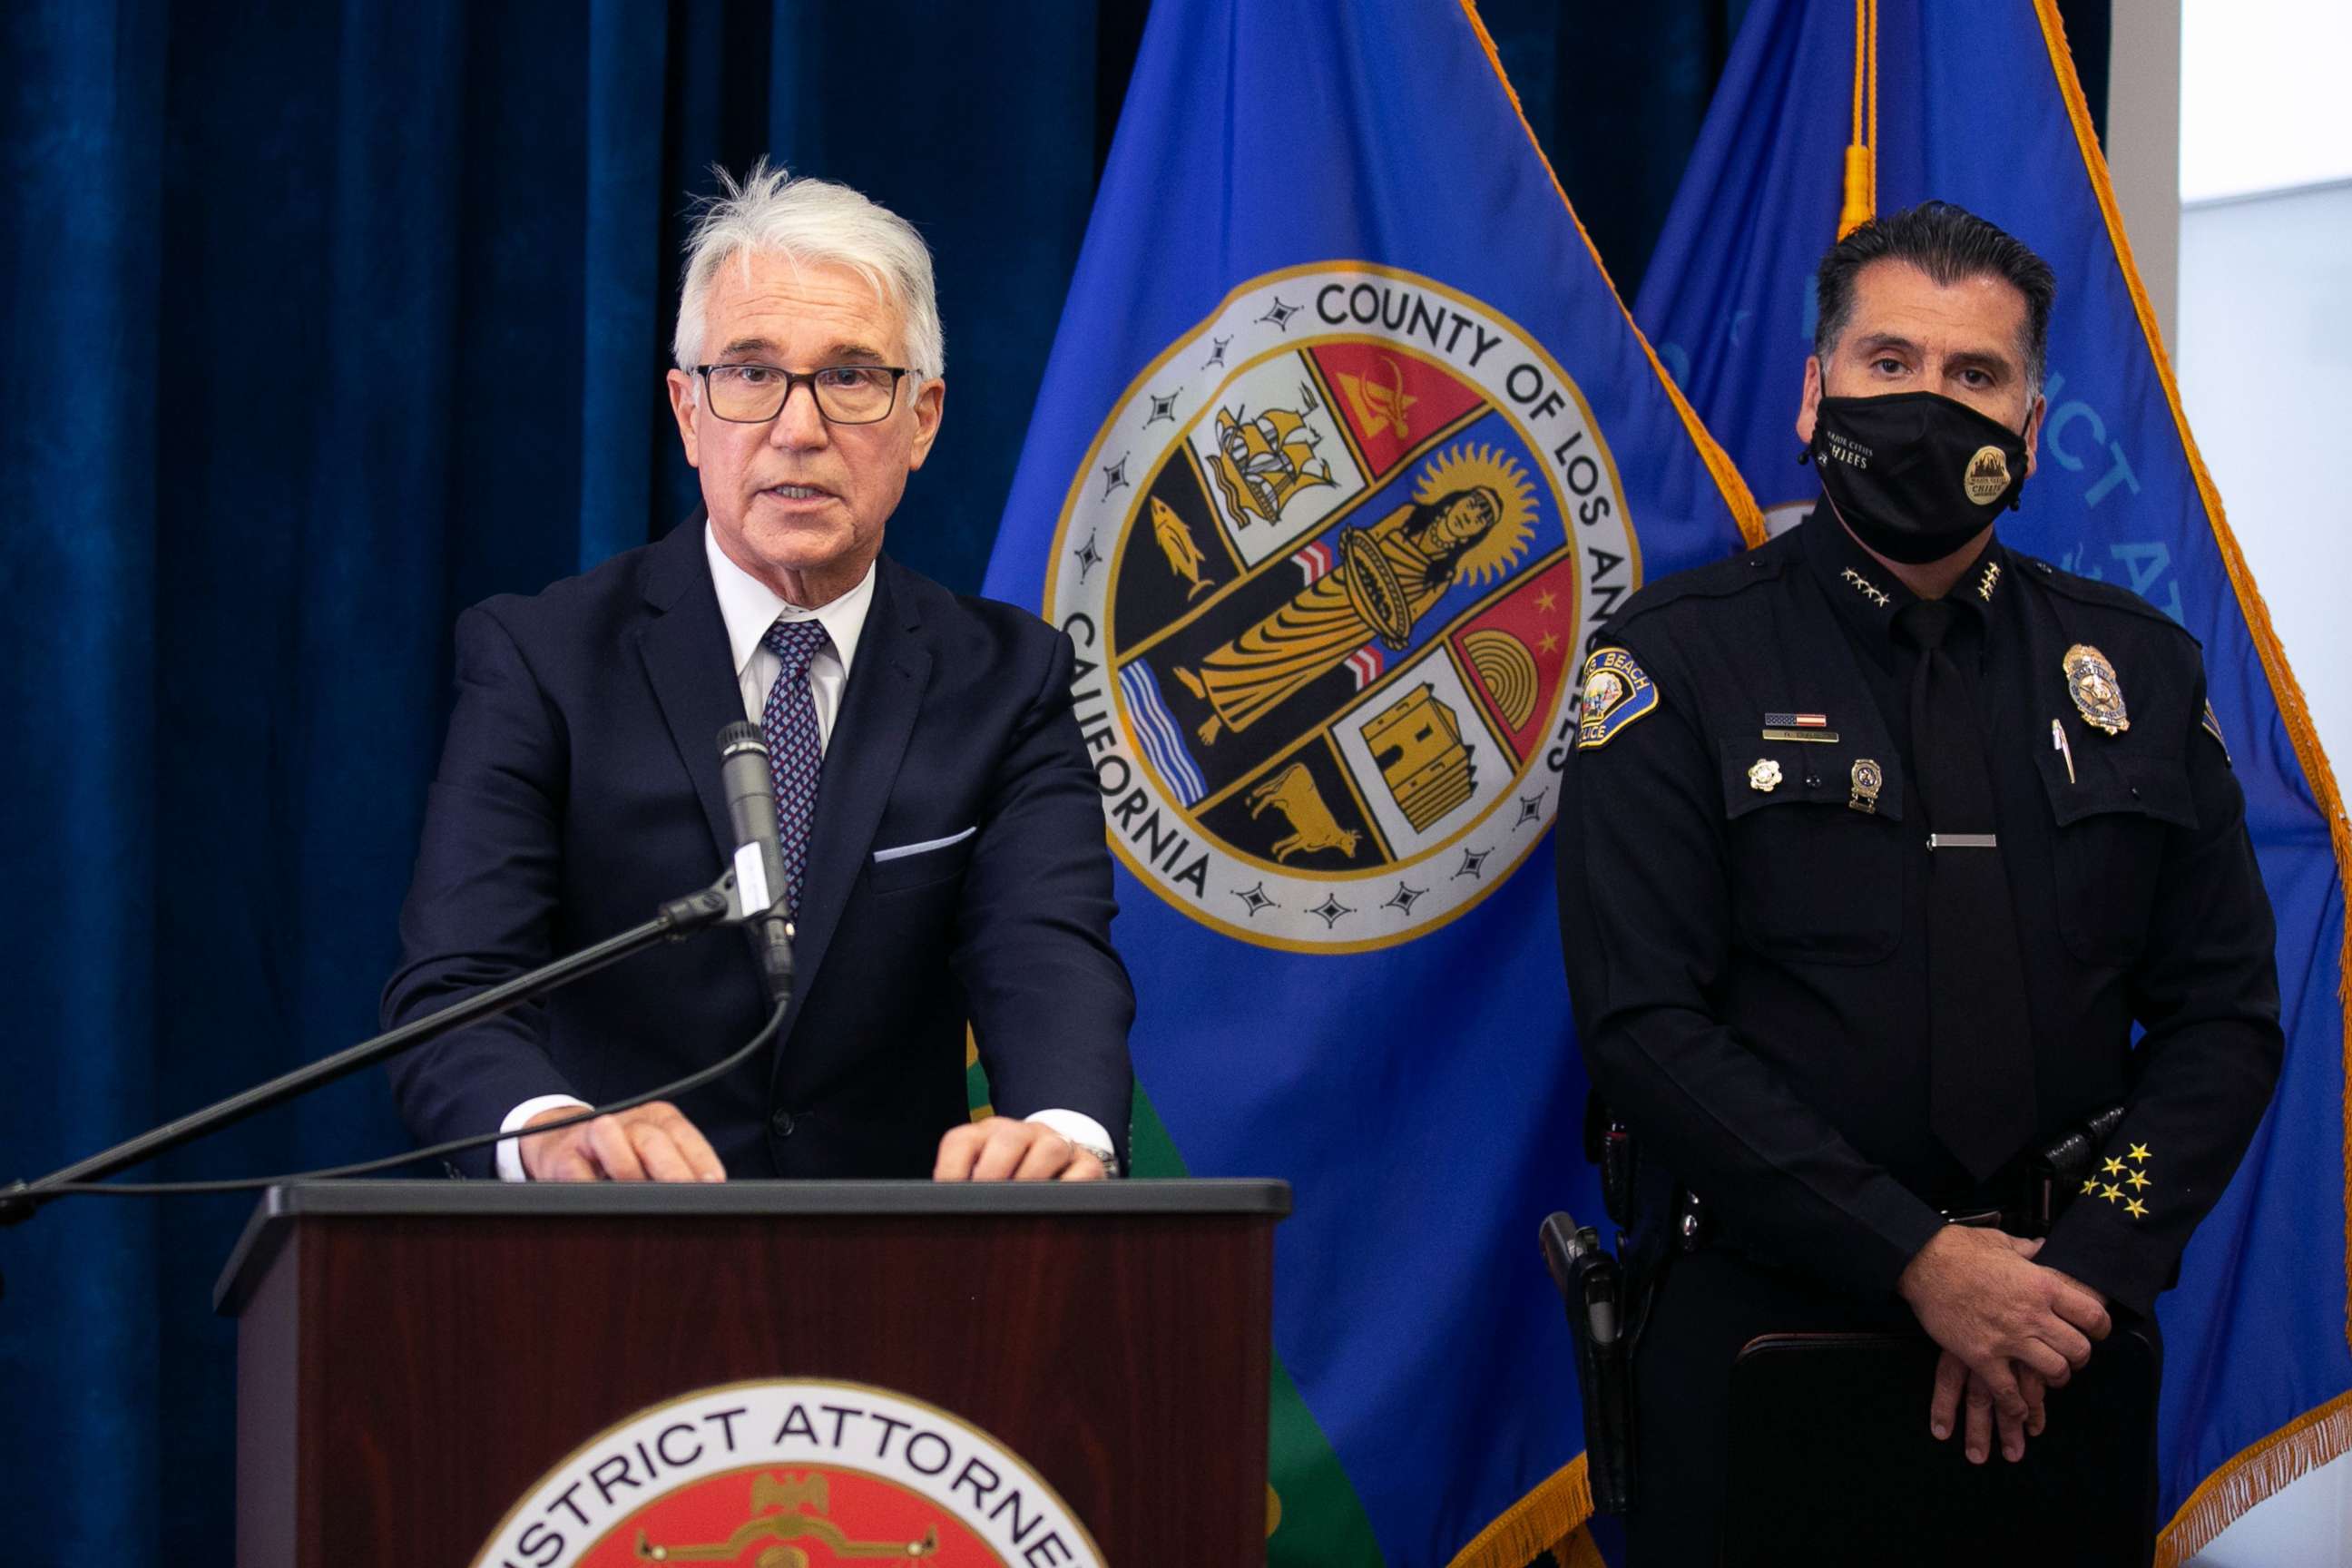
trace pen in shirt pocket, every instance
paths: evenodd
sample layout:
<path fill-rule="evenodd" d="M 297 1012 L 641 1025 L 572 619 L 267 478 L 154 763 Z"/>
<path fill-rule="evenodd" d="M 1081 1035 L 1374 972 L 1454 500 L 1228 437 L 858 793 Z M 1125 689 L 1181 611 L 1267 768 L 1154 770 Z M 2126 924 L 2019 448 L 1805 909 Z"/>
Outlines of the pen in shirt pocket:
<path fill-rule="evenodd" d="M 2053 718 L 2051 722 L 2051 731 L 2053 749 L 2062 754 L 2064 761 L 2070 785 L 2076 783 L 2075 771 L 2072 757 L 2071 749 L 2060 720 Z"/>

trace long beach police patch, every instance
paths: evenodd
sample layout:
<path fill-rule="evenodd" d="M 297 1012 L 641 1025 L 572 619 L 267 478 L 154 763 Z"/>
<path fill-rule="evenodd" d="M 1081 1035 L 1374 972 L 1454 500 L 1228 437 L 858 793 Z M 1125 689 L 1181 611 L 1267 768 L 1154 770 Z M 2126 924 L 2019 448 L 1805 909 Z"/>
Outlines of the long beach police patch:
<path fill-rule="evenodd" d="M 1582 751 L 1605 746 L 1620 731 L 1655 709 L 1658 703 L 1657 689 L 1631 653 L 1625 648 L 1612 647 L 1597 649 L 1586 661 L 1581 687 L 1581 701 L 1576 745 Z"/>
<path fill-rule="evenodd" d="M 921 1562 L 935 1568 L 1005 1568 L 1008 1564 L 1103 1568 L 1098 1546 L 1060 1498 L 1024 1462 L 978 1429 L 940 1409 L 879 1388 L 843 1382 L 779 1378 L 703 1389 L 644 1411 L 593 1437 L 555 1467 L 507 1516 L 474 1561 L 474 1568 L 630 1568 L 660 1562 L 808 1565 L 874 1559 Z"/>
<path fill-rule="evenodd" d="M 1391 945 L 1461 914 L 1511 875 L 1540 840 L 1556 807 L 1555 780 L 1579 721 L 1573 662 L 1590 627 L 1640 583 L 1640 559 L 1613 459 L 1580 390 L 1546 348 L 1496 312 L 1433 279 L 1363 262 L 1328 262 L 1269 274 L 1244 285 L 1137 377 L 1102 426 L 1065 505 L 1045 595 L 1045 612 L 1077 645 L 1075 708 L 1093 757 L 1113 847 L 1133 874 L 1196 921 L 1253 942 L 1296 951 L 1349 952 Z"/>

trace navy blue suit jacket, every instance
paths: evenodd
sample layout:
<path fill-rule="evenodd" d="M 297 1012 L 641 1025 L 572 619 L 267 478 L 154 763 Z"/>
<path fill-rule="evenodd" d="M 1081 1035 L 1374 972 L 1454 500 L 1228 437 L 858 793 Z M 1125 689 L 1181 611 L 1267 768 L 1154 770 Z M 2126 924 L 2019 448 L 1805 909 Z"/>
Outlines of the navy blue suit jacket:
<path fill-rule="evenodd" d="M 1020 609 L 950 592 L 885 558 L 825 752 L 798 922 L 798 999 L 773 1051 L 678 1102 L 736 1176 L 928 1176 L 940 1135 L 966 1119 L 965 1026 L 971 1023 L 999 1112 L 1077 1110 L 1109 1129 L 1124 1163 L 1132 1084 L 1126 1043 L 1134 998 L 1108 934 L 1115 906 L 1099 797 L 1068 695 L 1075 658 L 1069 639 Z M 731 850 L 715 737 L 745 713 L 697 516 L 661 540 L 530 597 L 499 596 L 466 611 L 457 626 L 457 700 L 401 926 L 403 958 L 383 997 L 383 1024 L 394 1026 L 653 917 L 659 904 L 713 881 Z M 597 1103 L 652 1088 L 728 1055 L 758 1030 L 768 1009 L 745 934 L 720 930 L 636 956 L 552 995 L 413 1052 L 391 1067 L 402 1114 L 421 1143 L 492 1131 L 523 1100 L 560 1092 Z M 946 847 L 877 861 L 875 851 L 950 838 L 973 833 Z M 487 1148 L 457 1162 L 474 1175 L 494 1169 Z"/>

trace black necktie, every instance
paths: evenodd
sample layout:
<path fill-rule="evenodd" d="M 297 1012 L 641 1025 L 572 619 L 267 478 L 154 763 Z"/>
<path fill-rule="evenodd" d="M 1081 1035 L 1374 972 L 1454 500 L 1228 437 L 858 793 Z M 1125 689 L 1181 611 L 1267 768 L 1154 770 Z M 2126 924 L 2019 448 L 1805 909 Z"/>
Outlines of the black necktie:
<path fill-rule="evenodd" d="M 1931 850 L 1927 893 L 1927 946 L 1932 1131 L 1979 1183 L 2024 1149 L 2036 1126 L 2030 1016 L 2024 1003 L 2021 952 L 2003 858 L 1997 841 L 1993 788 L 1973 704 L 1958 667 L 1944 646 L 1958 610 L 1946 601 L 1920 601 L 1901 611 L 1896 626 L 1921 650 L 1910 693 L 1916 784 L 1925 802 Z"/>

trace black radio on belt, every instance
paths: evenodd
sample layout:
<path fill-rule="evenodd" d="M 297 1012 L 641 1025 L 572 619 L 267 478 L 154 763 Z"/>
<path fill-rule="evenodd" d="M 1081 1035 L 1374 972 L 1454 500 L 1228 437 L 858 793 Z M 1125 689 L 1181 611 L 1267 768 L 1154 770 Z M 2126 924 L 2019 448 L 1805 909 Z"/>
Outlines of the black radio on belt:
<path fill-rule="evenodd" d="M 1632 1229 L 1633 1194 L 1636 1145 L 1629 1127 L 1611 1111 L 1597 1091 L 1590 1091 L 1586 1102 L 1582 1139 L 1585 1159 L 1599 1169 L 1605 1211 L 1617 1231 L 1620 1249 L 1624 1248 L 1626 1234 Z"/>
<path fill-rule="evenodd" d="M 2104 1109 L 2027 1162 L 2027 1236 L 2047 1237 L 2056 1218 L 2096 1165 L 2102 1149 L 2125 1116 L 2125 1106 L 2118 1104 Z"/>

